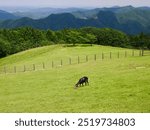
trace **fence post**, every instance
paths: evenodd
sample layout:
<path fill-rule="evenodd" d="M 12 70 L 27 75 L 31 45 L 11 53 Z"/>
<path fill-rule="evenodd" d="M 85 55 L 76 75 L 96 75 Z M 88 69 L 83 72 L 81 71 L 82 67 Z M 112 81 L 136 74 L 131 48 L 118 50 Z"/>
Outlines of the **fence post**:
<path fill-rule="evenodd" d="M 69 63 L 71 66 L 71 58 L 69 58 Z"/>
<path fill-rule="evenodd" d="M 80 63 L 80 59 L 78 55 L 78 65 Z"/>
<path fill-rule="evenodd" d="M 120 54 L 118 51 L 118 59 L 120 55 Z"/>
<path fill-rule="evenodd" d="M 54 66 L 54 62 L 52 60 L 52 69 Z"/>
<path fill-rule="evenodd" d="M 141 50 L 139 50 L 139 56 L 141 56 Z"/>
<path fill-rule="evenodd" d="M 24 64 L 24 73 L 26 70 L 26 66 Z"/>
<path fill-rule="evenodd" d="M 88 55 L 86 55 L 86 62 L 88 62 Z"/>
<path fill-rule="evenodd" d="M 63 64 L 63 62 L 61 58 L 61 67 Z"/>
<path fill-rule="evenodd" d="M 43 63 L 43 69 L 45 69 L 45 65 L 43 61 L 42 65 Z"/>
<path fill-rule="evenodd" d="M 33 69 L 35 72 L 35 64 L 33 64 Z"/>
<path fill-rule="evenodd" d="M 104 53 L 102 53 L 102 61 L 104 58 Z"/>
<path fill-rule="evenodd" d="M 132 56 L 134 56 L 134 50 L 132 50 Z"/>
<path fill-rule="evenodd" d="M 94 56 L 95 62 L 97 58 L 96 55 L 96 53 Z"/>
<path fill-rule="evenodd" d="M 112 59 L 112 53 L 110 51 L 110 59 Z"/>
<path fill-rule="evenodd" d="M 4 73 L 6 74 L 7 73 L 6 70 L 6 66 L 4 66 Z"/>
<path fill-rule="evenodd" d="M 144 49 L 140 50 L 142 51 L 142 56 L 144 56 Z"/>
<path fill-rule="evenodd" d="M 16 73 L 16 66 L 14 66 L 14 73 Z"/>

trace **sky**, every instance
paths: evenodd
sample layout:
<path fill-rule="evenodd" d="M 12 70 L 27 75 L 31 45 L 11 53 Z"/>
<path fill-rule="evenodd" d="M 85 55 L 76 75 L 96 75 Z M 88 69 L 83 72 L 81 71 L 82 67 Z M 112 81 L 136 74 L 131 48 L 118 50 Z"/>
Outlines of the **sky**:
<path fill-rule="evenodd" d="M 136 7 L 143 6 L 150 6 L 150 0 L 0 0 L 0 6 L 29 6 L 33 7 L 31 6 L 40 7 L 107 7 L 118 6 L 122 6 L 131 5 Z"/>

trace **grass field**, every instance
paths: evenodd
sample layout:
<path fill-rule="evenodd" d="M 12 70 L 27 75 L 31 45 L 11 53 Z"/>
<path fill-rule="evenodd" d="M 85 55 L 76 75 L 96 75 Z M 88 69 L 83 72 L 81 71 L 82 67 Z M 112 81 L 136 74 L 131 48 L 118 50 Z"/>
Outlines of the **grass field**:
<path fill-rule="evenodd" d="M 8 66 L 12 65 L 12 66 L 16 65 L 33 64 L 33 63 L 37 64 L 42 62 L 46 62 L 54 60 L 55 61 L 63 59 L 64 60 L 70 58 L 75 58 L 78 56 L 85 56 L 87 55 L 92 56 L 95 54 L 101 54 L 102 52 L 107 53 L 112 52 L 114 53 L 114 57 L 117 57 L 118 50 L 119 51 L 124 53 L 125 50 L 128 51 L 130 50 L 128 49 L 113 47 L 102 46 L 92 45 L 94 46 L 86 45 L 79 45 L 75 47 L 64 47 L 64 45 L 51 45 L 53 46 L 38 47 L 40 48 L 32 49 L 13 55 L 9 56 L 5 58 L 0 59 L 0 67 L 5 65 Z M 138 51 L 137 54 L 135 55 L 138 55 Z M 131 54 L 131 49 L 130 52 Z"/>
<path fill-rule="evenodd" d="M 150 56 L 144 56 L 142 57 L 136 56 L 134 57 L 121 58 L 119 59 L 115 58 L 103 60 L 91 61 L 79 64 L 67 65 L 62 67 L 38 71 L 34 71 L 22 73 L 10 74 L 0 74 L 0 112 L 150 112 Z M 2 59 L 0 59 L 0 66 L 6 65 L 17 65 L 37 63 L 43 61 L 59 59 L 68 57 L 74 57 L 78 55 L 92 55 L 96 53 L 103 52 L 117 52 L 120 50 L 124 51 L 126 49 L 109 47 L 99 46 L 90 46 L 85 47 L 83 46 L 71 47 L 51 46 L 48 47 L 38 48 L 19 53 Z M 78 79 L 83 76 L 88 76 L 90 84 L 89 86 L 79 87 L 78 89 L 74 89 L 74 86 Z"/>

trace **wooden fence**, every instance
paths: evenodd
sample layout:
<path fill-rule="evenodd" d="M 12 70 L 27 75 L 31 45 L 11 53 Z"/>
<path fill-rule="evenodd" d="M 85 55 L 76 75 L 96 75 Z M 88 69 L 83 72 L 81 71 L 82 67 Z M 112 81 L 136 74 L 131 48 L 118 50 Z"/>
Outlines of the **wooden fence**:
<path fill-rule="evenodd" d="M 32 71 L 43 70 L 51 68 L 55 68 L 60 67 L 67 65 L 77 64 L 84 63 L 89 61 L 93 61 L 102 60 L 100 61 L 107 60 L 116 59 L 139 56 L 143 56 L 150 55 L 150 51 L 136 50 L 129 50 L 127 51 L 110 52 L 105 53 L 103 52 L 102 52 L 98 54 L 88 55 L 77 56 L 69 58 L 59 59 L 54 61 L 54 60 L 39 63 L 27 65 L 13 66 L 8 66 L 6 65 L 0 68 L 0 74 L 14 73 L 23 72 Z"/>

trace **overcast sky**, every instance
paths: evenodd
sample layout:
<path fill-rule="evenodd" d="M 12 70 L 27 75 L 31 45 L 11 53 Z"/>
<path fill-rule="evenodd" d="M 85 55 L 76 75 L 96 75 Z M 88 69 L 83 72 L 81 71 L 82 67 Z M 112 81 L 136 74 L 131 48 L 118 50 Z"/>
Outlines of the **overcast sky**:
<path fill-rule="evenodd" d="M 136 7 L 139 6 L 150 6 L 150 0 L 0 0 L 0 6 L 29 6 L 46 7 L 105 7 L 116 6 L 120 6 L 131 5 Z"/>

